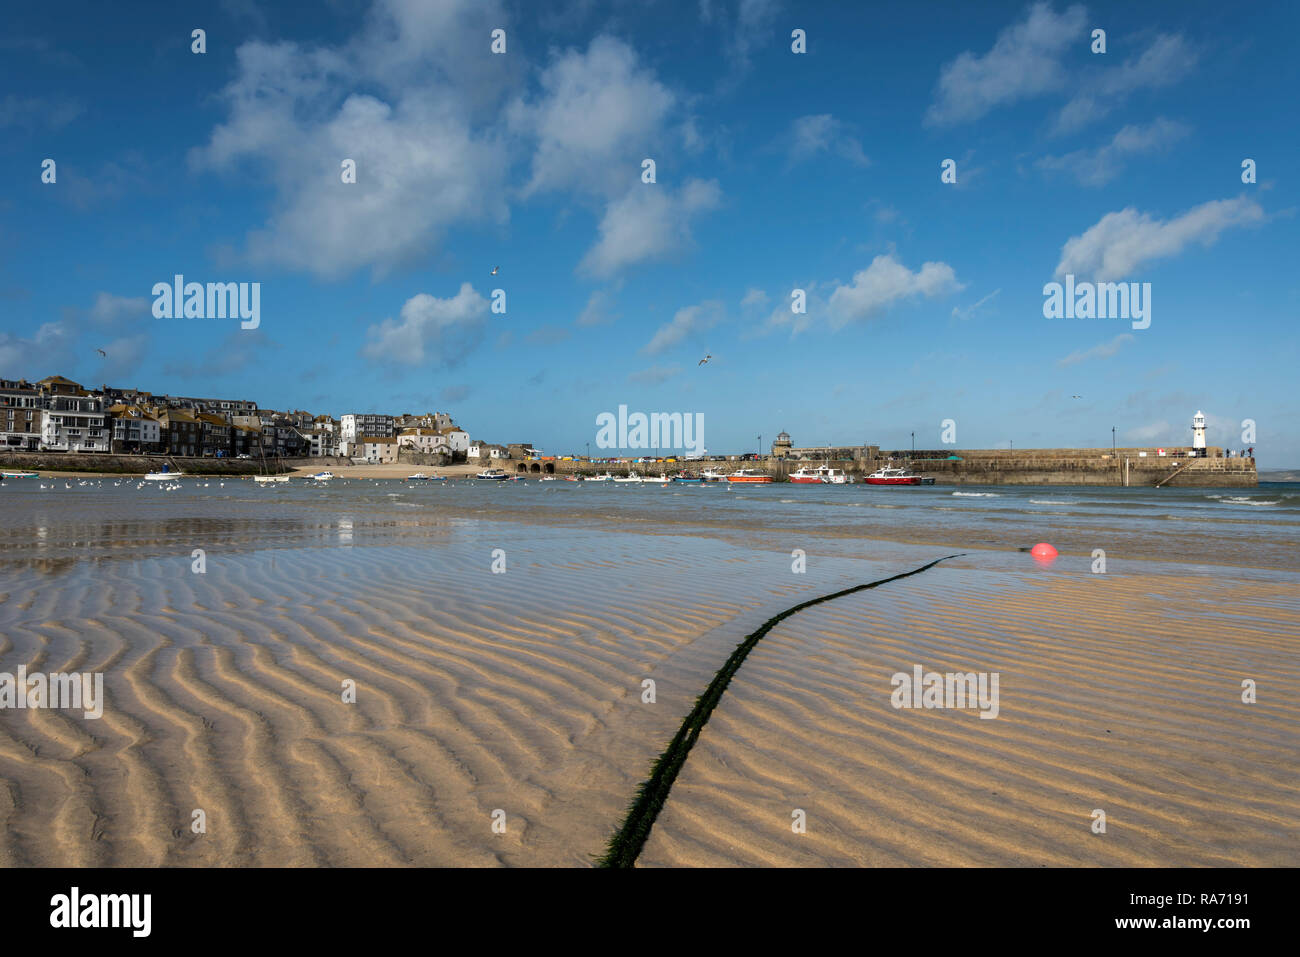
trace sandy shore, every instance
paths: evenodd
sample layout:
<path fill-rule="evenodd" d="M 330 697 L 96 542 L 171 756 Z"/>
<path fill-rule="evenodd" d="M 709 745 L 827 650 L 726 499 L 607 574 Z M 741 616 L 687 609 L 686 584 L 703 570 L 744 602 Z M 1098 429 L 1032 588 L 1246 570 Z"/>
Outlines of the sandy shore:
<path fill-rule="evenodd" d="M 785 623 L 758 647 L 708 725 L 642 855 L 641 866 L 724 865 L 831 866 L 1293 866 L 1300 851 L 1300 785 L 1295 754 L 1300 716 L 1299 612 L 1292 584 L 1140 577 L 1017 583 L 945 567 L 930 575 L 812 609 Z M 895 709 L 890 678 L 919 664 L 928 672 L 999 672 L 999 713 L 981 720 L 978 710 Z M 1244 677 L 1276 690 L 1253 705 L 1240 700 Z M 1106 833 L 1093 833 L 1094 810 L 1106 812 Z M 796 809 L 806 814 L 806 834 L 791 830 Z M 1225 616 L 1223 609 L 1246 603 L 1250 616 Z"/>
<path fill-rule="evenodd" d="M 637 786 L 728 654 L 759 623 L 804 599 L 911 569 L 952 550 L 927 546 L 844 541 L 667 533 L 637 500 L 613 491 L 599 500 L 610 518 L 576 527 L 485 518 L 490 504 L 565 493 L 539 487 L 432 488 L 293 489 L 238 484 L 230 506 L 196 517 L 202 491 L 56 490 L 30 501 L 37 534 L 16 525 L 0 573 L 0 672 L 102 672 L 104 717 L 51 709 L 0 710 L 0 865 L 350 865 L 589 866 L 618 825 Z M 804 611 L 780 624 L 755 648 L 702 733 L 641 856 L 640 865 L 1292 865 L 1300 855 L 1300 788 L 1295 771 L 1300 717 L 1300 594 L 1294 574 L 1124 567 L 1095 576 L 1082 556 L 1043 570 L 1022 553 L 984 551 L 956 559 L 921 575 Z M 927 670 L 1000 673 L 999 717 L 982 721 L 973 710 L 894 710 L 889 676 L 918 664 Z M 804 574 L 791 574 L 791 542 L 814 553 Z M 1240 702 L 1242 679 L 1258 681 L 1259 704 Z M 1107 834 L 1091 833 L 1093 810 L 1107 811 Z M 807 834 L 790 831 L 793 810 L 806 812 Z M 207 548 L 205 571 L 194 573 L 194 547 Z"/>

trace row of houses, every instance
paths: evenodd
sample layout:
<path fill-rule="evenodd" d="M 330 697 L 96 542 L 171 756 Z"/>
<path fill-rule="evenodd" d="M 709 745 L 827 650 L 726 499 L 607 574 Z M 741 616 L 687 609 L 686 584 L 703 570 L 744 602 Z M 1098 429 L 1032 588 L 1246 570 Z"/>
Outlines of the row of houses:
<path fill-rule="evenodd" d="M 35 381 L 0 379 L 0 450 L 81 452 L 156 453 L 187 456 L 307 457 L 342 456 L 383 463 L 396 462 L 399 451 L 447 455 L 450 459 L 507 458 L 511 449 L 476 442 L 444 412 L 414 415 L 347 414 L 338 419 L 301 411 L 281 412 L 259 409 L 253 401 L 160 395 L 140 390 L 103 387 L 94 391 L 58 375 Z"/>

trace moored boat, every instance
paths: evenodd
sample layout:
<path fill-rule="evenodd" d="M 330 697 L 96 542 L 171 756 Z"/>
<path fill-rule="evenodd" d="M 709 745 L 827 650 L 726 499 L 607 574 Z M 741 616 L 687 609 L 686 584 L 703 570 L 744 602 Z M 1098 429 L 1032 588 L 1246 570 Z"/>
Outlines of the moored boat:
<path fill-rule="evenodd" d="M 616 483 L 642 483 L 643 480 L 639 474 L 635 471 L 631 471 L 625 476 L 617 476 L 612 478 L 612 481 Z"/>
<path fill-rule="evenodd" d="M 933 479 L 928 483 L 924 481 L 923 477 L 909 469 L 903 468 L 881 468 L 865 477 L 865 483 L 872 485 L 904 485 L 913 486 L 927 484 L 933 484 Z"/>
<path fill-rule="evenodd" d="M 728 473 L 719 469 L 713 468 L 709 468 L 702 471 L 702 479 L 706 482 L 722 482 L 727 481 Z"/>
<path fill-rule="evenodd" d="M 420 472 L 407 476 L 407 481 L 428 481 L 430 477 L 424 473 Z"/>
<path fill-rule="evenodd" d="M 331 480 L 335 477 L 332 472 L 327 470 L 316 473 L 311 478 L 318 482 Z"/>
<path fill-rule="evenodd" d="M 24 472 L 4 471 L 0 473 L 0 478 L 6 479 L 23 478 L 39 478 L 38 472 L 32 471 Z"/>
<path fill-rule="evenodd" d="M 289 480 L 289 476 L 281 476 L 259 475 L 254 477 L 254 481 L 257 483 L 287 483 Z"/>
<path fill-rule="evenodd" d="M 729 483 L 769 484 L 773 481 L 772 476 L 764 472 L 752 469 L 741 469 L 725 477 Z"/>
<path fill-rule="evenodd" d="M 507 479 L 509 477 L 505 471 L 501 469 L 488 469 L 475 474 L 476 479 L 494 480 L 498 481 Z"/>
<path fill-rule="evenodd" d="M 820 469 L 812 469 L 804 466 L 789 475 L 789 482 L 799 484 L 819 484 L 823 481 L 820 474 Z"/>

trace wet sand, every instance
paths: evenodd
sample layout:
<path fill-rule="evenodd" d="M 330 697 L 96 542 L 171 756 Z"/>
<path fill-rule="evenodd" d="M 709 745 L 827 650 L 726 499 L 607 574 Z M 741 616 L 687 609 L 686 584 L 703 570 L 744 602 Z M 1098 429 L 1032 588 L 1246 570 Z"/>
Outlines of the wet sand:
<path fill-rule="evenodd" d="M 108 702 L 101 720 L 57 710 L 0 710 L 0 865 L 334 865 L 589 866 L 619 823 L 636 787 L 735 644 L 767 618 L 805 599 L 914 568 L 954 549 L 737 529 L 729 538 L 664 528 L 660 499 L 609 496 L 609 519 L 527 524 L 513 518 L 522 501 L 494 488 L 446 516 L 432 496 L 368 489 L 378 503 L 331 512 L 355 490 L 242 490 L 237 519 L 199 521 L 158 490 L 86 506 L 87 518 L 29 499 L 38 545 L 15 515 L 0 570 L 0 671 L 103 671 Z M 647 843 L 640 865 L 1293 864 L 1300 855 L 1298 775 L 1300 590 L 1294 573 L 1127 565 L 1093 576 L 1084 555 L 1039 568 L 1026 554 L 976 551 L 919 576 L 811 609 L 785 621 L 755 648 L 705 729 Z M 971 711 L 894 710 L 888 676 L 912 668 L 1000 672 L 1000 716 L 982 721 Z M 1240 681 L 1258 679 L 1259 704 L 1241 704 Z M 806 573 L 792 573 L 791 544 L 810 551 Z M 1107 834 L 1090 833 L 1093 809 L 1107 810 Z M 807 834 L 790 832 L 792 809 L 807 812 Z M 206 547 L 206 571 L 193 573 L 191 548 Z M 194 809 L 206 812 L 206 834 L 191 831 Z M 344 680 L 356 681 L 356 704 L 343 703 Z M 655 681 L 655 703 L 642 701 L 644 679 Z M 302 495 L 303 520 L 285 509 Z M 507 570 L 492 573 L 499 547 Z"/>

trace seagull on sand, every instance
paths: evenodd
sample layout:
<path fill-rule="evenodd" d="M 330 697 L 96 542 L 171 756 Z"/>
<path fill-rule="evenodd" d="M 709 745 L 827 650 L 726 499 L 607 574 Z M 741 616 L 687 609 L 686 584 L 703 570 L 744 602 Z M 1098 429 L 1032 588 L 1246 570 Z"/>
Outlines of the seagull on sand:
<path fill-rule="evenodd" d="M 700 360 L 697 366 L 705 364 L 710 361 L 713 357 L 707 353 L 704 358 Z"/>

